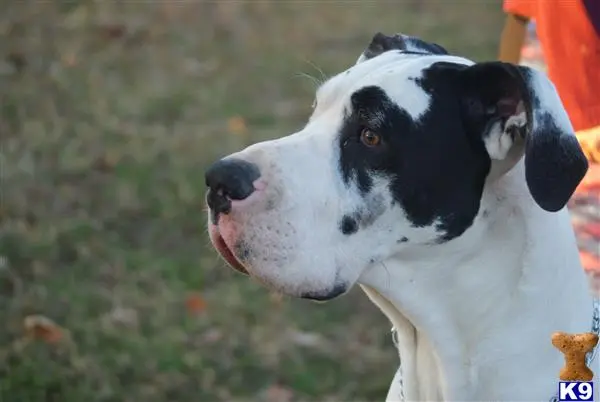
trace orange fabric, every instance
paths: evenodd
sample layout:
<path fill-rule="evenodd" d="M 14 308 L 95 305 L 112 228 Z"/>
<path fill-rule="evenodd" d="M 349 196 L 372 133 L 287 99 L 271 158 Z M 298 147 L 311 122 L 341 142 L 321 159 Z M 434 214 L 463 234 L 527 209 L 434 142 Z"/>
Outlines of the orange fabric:
<path fill-rule="evenodd" d="M 518 15 L 530 19 L 535 18 L 535 10 L 537 6 L 538 0 L 504 0 L 504 11 L 508 13 Z"/>
<path fill-rule="evenodd" d="M 600 126 L 590 129 L 577 132 L 576 135 L 586 157 L 590 162 L 596 163 L 600 164 Z"/>
<path fill-rule="evenodd" d="M 589 166 L 588 172 L 579 185 L 576 190 L 576 193 L 592 192 L 596 192 L 600 195 L 600 164 L 595 163 L 591 163 Z"/>
<path fill-rule="evenodd" d="M 598 283 L 600 287 L 600 220 L 592 217 L 589 213 L 589 208 L 596 208 L 600 210 L 600 164 L 600 160 L 594 160 L 592 155 L 591 161 L 588 172 L 576 190 L 570 205 L 570 211 L 573 218 L 574 218 L 576 238 L 580 244 L 580 256 L 583 267 L 588 271 L 593 271 L 597 273 Z M 596 137 L 600 136 L 600 127 L 576 133 L 577 136 L 585 151 L 585 145 L 587 140 L 592 140 Z"/>
<path fill-rule="evenodd" d="M 540 41 L 548 71 L 548 75 L 555 85 L 575 130 L 581 130 L 600 125 L 600 39 L 596 33 L 583 4 L 578 0 L 504 0 L 504 12 L 522 16 L 536 21 L 538 37 Z"/>

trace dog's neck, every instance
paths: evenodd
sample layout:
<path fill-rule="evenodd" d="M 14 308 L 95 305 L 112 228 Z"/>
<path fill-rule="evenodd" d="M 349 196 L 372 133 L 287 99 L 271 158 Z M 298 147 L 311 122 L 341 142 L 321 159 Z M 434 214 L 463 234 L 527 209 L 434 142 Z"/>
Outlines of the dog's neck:
<path fill-rule="evenodd" d="M 559 371 L 563 363 L 562 356 L 551 344 L 551 334 L 556 331 L 585 332 L 590 331 L 592 306 L 591 297 L 585 276 L 578 263 L 578 254 L 567 211 L 547 213 L 536 206 L 523 187 L 523 167 L 520 163 L 514 170 L 485 189 L 480 212 L 475 223 L 462 237 L 438 247 L 433 254 L 430 249 L 417 250 L 411 255 L 398 256 L 370 269 L 361 279 L 361 285 L 369 297 L 387 316 L 398 331 L 398 347 L 402 363 L 403 392 L 405 400 L 514 400 L 516 394 L 524 400 L 549 400 L 556 391 Z M 392 383 L 388 400 L 396 400 L 397 384 Z"/>

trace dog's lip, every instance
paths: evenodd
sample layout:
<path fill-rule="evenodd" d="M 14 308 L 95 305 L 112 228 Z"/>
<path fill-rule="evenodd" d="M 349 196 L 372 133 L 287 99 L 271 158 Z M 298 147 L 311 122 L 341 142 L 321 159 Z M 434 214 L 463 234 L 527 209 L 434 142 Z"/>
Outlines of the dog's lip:
<path fill-rule="evenodd" d="M 238 259 L 227 244 L 224 239 L 221 235 L 215 226 L 211 239 L 214 246 L 217 251 L 226 262 L 229 265 L 234 269 L 244 274 L 249 275 L 248 271 Z"/>

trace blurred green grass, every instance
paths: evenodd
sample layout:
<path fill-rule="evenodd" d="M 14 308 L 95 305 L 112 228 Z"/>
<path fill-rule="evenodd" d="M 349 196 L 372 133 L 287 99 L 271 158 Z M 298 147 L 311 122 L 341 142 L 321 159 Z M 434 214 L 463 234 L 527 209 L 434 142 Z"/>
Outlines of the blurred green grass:
<path fill-rule="evenodd" d="M 478 60 L 494 58 L 502 20 L 500 1 L 279 1 L 99 2 L 101 1 L 3 1 L 0 17 L 0 321 L 0 402 L 51 402 L 262 400 L 382 400 L 398 360 L 389 338 L 389 324 L 358 290 L 326 305 L 282 298 L 224 267 L 208 245 L 205 227 L 203 169 L 214 159 L 259 140 L 285 135 L 302 126 L 309 113 L 315 86 L 303 73 L 322 79 L 352 65 L 375 31 L 410 33 L 441 44 L 451 50 Z M 61 328 L 62 340 L 53 342 L 28 339 L 23 320 L 34 313 L 50 318 Z"/>

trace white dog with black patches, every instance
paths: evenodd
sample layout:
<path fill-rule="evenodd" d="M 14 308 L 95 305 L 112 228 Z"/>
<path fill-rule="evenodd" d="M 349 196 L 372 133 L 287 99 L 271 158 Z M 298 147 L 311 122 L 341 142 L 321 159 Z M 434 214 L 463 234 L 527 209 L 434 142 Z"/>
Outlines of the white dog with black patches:
<path fill-rule="evenodd" d="M 206 173 L 209 231 L 214 246 L 232 267 L 287 295 L 317 300 L 331 300 L 358 283 L 395 326 L 401 365 L 391 385 L 387 400 L 466 400 L 547 401 L 556 395 L 558 376 L 564 357 L 551 345 L 551 334 L 556 331 L 573 333 L 590 332 L 594 308 L 565 205 L 588 167 L 557 93 L 546 76 L 528 68 L 497 62 L 478 63 L 448 54 L 442 47 L 407 36 L 377 34 L 356 65 L 328 80 L 317 92 L 314 111 L 303 130 L 279 139 L 258 143 L 214 163 Z"/>

